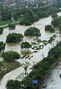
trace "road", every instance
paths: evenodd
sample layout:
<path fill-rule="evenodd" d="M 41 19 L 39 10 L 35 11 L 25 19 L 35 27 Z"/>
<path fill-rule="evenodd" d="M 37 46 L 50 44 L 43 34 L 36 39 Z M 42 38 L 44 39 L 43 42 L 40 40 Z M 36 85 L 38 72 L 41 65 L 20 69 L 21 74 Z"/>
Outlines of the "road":
<path fill-rule="evenodd" d="M 61 72 L 61 61 L 59 61 L 57 65 L 49 74 L 40 87 L 40 89 L 61 89 L 61 80 L 60 76 Z M 42 88 L 42 85 L 47 85 L 46 88 Z"/>

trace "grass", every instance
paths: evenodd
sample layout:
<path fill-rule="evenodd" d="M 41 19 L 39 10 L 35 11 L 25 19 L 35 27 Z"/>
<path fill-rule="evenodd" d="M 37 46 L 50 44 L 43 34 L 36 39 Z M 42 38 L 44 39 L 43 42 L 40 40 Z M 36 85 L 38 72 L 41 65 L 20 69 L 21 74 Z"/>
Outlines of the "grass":
<path fill-rule="evenodd" d="M 12 20 L 1 21 L 0 19 L 0 26 L 8 24 L 11 24 L 12 22 Z M 15 21 L 19 21 L 23 20 L 23 17 L 17 17 L 19 18 Z M 9 26 L 3 26 L 3 28 L 7 28 Z M 16 25 L 20 23 L 15 22 L 14 24 Z"/>
<path fill-rule="evenodd" d="M 0 74 L 0 80 L 2 80 L 3 76 L 9 72 L 21 66 L 18 62 L 3 62 L 3 69 L 1 73 Z"/>
<path fill-rule="evenodd" d="M 8 24 L 11 24 L 12 22 L 12 20 L 1 21 L 0 19 L 0 26 Z M 19 21 L 23 20 L 23 17 L 17 17 L 19 18 L 15 21 Z M 7 26 L 4 26 L 5 29 Z M 15 25 L 17 24 L 16 22 Z"/>
<path fill-rule="evenodd" d="M 0 25 L 4 25 L 12 23 L 12 21 L 11 20 L 3 21 L 0 20 Z"/>
<path fill-rule="evenodd" d="M 21 20 L 19 21 L 23 20 L 24 17 L 20 17 L 22 16 L 18 17 L 17 21 L 18 21 Z"/>

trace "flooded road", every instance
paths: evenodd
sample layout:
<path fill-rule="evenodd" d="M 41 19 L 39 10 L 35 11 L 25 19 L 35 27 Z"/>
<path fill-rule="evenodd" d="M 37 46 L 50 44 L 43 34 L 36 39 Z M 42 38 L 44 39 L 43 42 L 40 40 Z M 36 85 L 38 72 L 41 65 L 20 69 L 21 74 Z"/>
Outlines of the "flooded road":
<path fill-rule="evenodd" d="M 49 17 L 41 19 L 30 26 L 23 26 L 17 25 L 15 30 L 11 31 L 10 32 L 9 28 L 4 29 L 4 31 L 2 35 L 0 35 L 0 41 L 1 41 L 5 42 L 6 40 L 6 38 L 8 34 L 13 32 L 16 33 L 20 33 L 24 35 L 24 31 L 30 27 L 35 27 L 39 29 L 40 29 L 41 35 L 42 36 L 38 38 L 41 40 L 49 40 L 51 36 L 56 35 L 56 37 L 54 41 L 53 40 L 52 44 L 48 44 L 43 47 L 43 49 L 38 50 L 38 52 L 30 54 L 31 59 L 29 61 L 29 58 L 24 59 L 26 58 L 21 59 L 21 58 L 17 60 L 19 62 L 23 64 L 23 63 L 28 62 L 30 63 L 28 70 L 28 73 L 30 73 L 31 69 L 30 69 L 34 64 L 35 62 L 35 64 L 40 61 L 45 57 L 47 57 L 49 50 L 57 44 L 57 41 L 58 43 L 61 39 L 60 35 L 58 30 L 57 29 L 55 33 L 53 33 L 45 32 L 45 26 L 49 24 L 51 24 L 52 18 L 50 15 Z M 16 77 L 22 73 L 24 73 L 24 68 L 22 67 L 24 66 L 20 67 L 6 74 L 3 78 L 0 85 L 0 89 L 6 89 L 5 86 L 8 80 L 12 79 L 16 79 Z M 5 51 L 16 51 L 21 54 L 21 47 L 20 46 L 21 42 L 20 44 L 10 45 L 6 44 Z M 32 42 L 37 42 L 33 39 L 35 38 L 30 38 L 24 37 L 23 41 L 27 41 L 31 43 Z M 1 61 L 3 59 L 1 58 L 0 58 Z M 32 48 L 31 51 L 33 52 Z M 60 12 L 59 16 L 61 14 Z M 41 44 L 40 42 L 39 46 Z M 22 80 L 21 78 L 20 80 Z"/>

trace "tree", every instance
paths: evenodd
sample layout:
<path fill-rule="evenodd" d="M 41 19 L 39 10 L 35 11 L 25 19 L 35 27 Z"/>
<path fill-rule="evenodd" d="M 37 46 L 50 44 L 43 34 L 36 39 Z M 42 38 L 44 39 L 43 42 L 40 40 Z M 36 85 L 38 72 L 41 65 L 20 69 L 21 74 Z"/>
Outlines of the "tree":
<path fill-rule="evenodd" d="M 24 22 L 26 25 L 26 22 L 30 22 L 30 25 L 33 21 L 33 16 L 32 11 L 28 10 L 27 10 L 24 16 Z"/>
<path fill-rule="evenodd" d="M 54 18 L 54 20 L 52 20 L 52 24 L 54 27 L 58 27 L 58 26 L 60 22 L 59 23 L 59 18 Z"/>
<path fill-rule="evenodd" d="M 19 33 L 12 33 L 8 34 L 8 35 L 6 39 L 6 42 L 9 43 L 17 43 L 23 40 L 23 35 Z"/>
<path fill-rule="evenodd" d="M 41 36 L 40 30 L 34 27 L 31 27 L 25 31 L 24 34 L 26 36 L 34 36 L 38 37 Z"/>
<path fill-rule="evenodd" d="M 20 54 L 16 52 L 12 51 L 7 51 L 9 52 L 4 52 L 2 55 L 2 56 L 4 60 L 4 61 L 9 62 L 13 62 L 18 59 L 20 58 Z"/>
<path fill-rule="evenodd" d="M 52 16 L 53 20 L 55 18 L 58 18 L 58 16 L 55 12 Z"/>
<path fill-rule="evenodd" d="M 39 16 L 37 14 L 33 14 L 34 21 L 38 21 L 39 20 Z"/>
<path fill-rule="evenodd" d="M 0 28 L 0 34 L 4 33 L 3 32 L 3 28 L 1 26 Z"/>
<path fill-rule="evenodd" d="M 0 51 L 4 51 L 5 47 L 5 43 L 1 42 L 0 43 Z"/>
<path fill-rule="evenodd" d="M 27 62 L 26 61 L 24 65 L 25 75 L 27 74 L 27 70 L 29 66 L 29 63 Z"/>
<path fill-rule="evenodd" d="M 50 25 L 46 25 L 45 27 L 45 31 L 54 32 L 55 32 L 54 28 Z"/>
<path fill-rule="evenodd" d="M 22 49 L 25 48 L 25 50 L 31 48 L 31 44 L 28 42 L 22 42 L 21 47 Z"/>
<path fill-rule="evenodd" d="M 0 62 L 0 73 L 2 70 L 3 64 L 4 63 Z"/>
<path fill-rule="evenodd" d="M 15 29 L 15 24 L 9 24 L 8 26 L 10 30 L 13 29 Z"/>
<path fill-rule="evenodd" d="M 1 19 L 4 20 L 10 20 L 11 18 L 11 12 L 8 10 L 3 10 L 1 13 Z"/>
<path fill-rule="evenodd" d="M 31 25 L 34 21 L 33 14 L 31 10 L 26 10 L 26 12 L 24 13 L 24 17 L 23 20 L 18 24 L 25 25 Z"/>

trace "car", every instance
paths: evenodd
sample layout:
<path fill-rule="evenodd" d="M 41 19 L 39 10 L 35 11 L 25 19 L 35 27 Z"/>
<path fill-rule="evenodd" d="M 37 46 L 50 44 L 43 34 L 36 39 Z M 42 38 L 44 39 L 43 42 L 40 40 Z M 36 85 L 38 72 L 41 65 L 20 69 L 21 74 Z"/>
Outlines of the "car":
<path fill-rule="evenodd" d="M 60 73 L 60 77 L 61 79 L 61 75 Z"/>
<path fill-rule="evenodd" d="M 47 84 L 43 84 L 42 87 L 42 88 L 46 88 L 47 86 Z"/>

